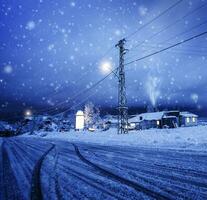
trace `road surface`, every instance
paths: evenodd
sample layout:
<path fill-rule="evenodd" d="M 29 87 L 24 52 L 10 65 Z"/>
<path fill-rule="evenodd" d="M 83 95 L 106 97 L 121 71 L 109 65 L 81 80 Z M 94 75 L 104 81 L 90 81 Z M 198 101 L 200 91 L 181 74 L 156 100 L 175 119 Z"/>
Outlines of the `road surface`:
<path fill-rule="evenodd" d="M 16 199 L 23 200 L 31 199 L 35 200 L 48 199 L 96 199 L 100 200 L 105 199 L 198 199 L 207 199 L 207 156 L 206 152 L 158 149 L 152 148 L 143 148 L 111 146 L 104 146 L 92 144 L 75 143 L 57 140 L 53 140 L 37 138 L 15 137 L 11 138 L 0 139 L 0 200 L 12 200 Z"/>

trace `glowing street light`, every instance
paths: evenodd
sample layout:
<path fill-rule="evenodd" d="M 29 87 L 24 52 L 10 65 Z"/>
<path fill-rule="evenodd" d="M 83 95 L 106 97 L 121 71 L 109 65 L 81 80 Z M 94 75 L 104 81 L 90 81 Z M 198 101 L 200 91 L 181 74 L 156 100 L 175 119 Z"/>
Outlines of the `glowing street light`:
<path fill-rule="evenodd" d="M 109 61 L 103 61 L 102 63 L 101 61 L 100 68 L 102 74 L 107 74 L 111 72 L 112 70 L 112 63 Z"/>
<path fill-rule="evenodd" d="M 32 115 L 32 114 L 31 110 L 26 110 L 24 114 L 26 118 L 27 117 L 31 117 Z"/>

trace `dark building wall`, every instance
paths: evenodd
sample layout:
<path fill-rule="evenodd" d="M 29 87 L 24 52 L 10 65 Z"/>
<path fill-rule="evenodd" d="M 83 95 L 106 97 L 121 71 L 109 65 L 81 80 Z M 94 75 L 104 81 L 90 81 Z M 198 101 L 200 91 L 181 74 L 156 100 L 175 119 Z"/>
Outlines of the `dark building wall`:
<path fill-rule="evenodd" d="M 157 125 L 157 120 L 148 120 L 150 121 L 146 120 L 142 120 L 144 121 L 140 122 L 140 128 L 143 129 L 158 128 L 160 127 Z"/>
<path fill-rule="evenodd" d="M 191 126 L 196 126 L 198 124 L 198 120 L 197 117 L 190 117 L 181 116 L 180 120 L 181 124 L 181 126 L 188 126 L 186 127 Z M 189 122 L 187 122 L 187 118 L 189 118 Z M 195 119 L 195 122 L 193 122 L 193 118 Z"/>

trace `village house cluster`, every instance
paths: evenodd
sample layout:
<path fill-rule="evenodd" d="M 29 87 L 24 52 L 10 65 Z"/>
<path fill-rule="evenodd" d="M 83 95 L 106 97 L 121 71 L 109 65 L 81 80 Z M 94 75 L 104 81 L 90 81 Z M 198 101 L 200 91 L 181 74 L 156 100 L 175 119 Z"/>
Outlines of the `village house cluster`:
<path fill-rule="evenodd" d="M 85 109 L 84 111 L 78 110 L 75 115 L 71 114 L 64 118 L 59 116 L 54 117 L 41 115 L 33 117 L 34 116 L 26 116 L 24 120 L 21 124 L 10 125 L 5 122 L 0 122 L 0 135 L 7 135 L 30 132 L 32 135 L 35 131 L 50 132 L 68 132 L 75 129 L 76 131 L 87 130 L 92 132 L 97 130 L 101 131 L 105 131 L 111 128 L 117 128 L 118 124 L 117 115 L 107 115 L 100 117 L 100 113 L 92 111 L 94 109 Z M 141 130 L 155 128 L 159 129 L 166 128 L 172 128 L 183 127 L 194 126 L 198 125 L 198 116 L 194 114 L 189 112 L 171 111 L 164 111 L 160 112 L 151 112 L 134 115 L 129 117 L 127 126 L 128 130 Z"/>
<path fill-rule="evenodd" d="M 163 111 L 161 112 L 143 113 L 135 116 L 131 118 L 128 120 L 130 129 L 140 129 L 159 128 L 175 128 L 184 126 L 185 127 L 189 126 L 193 126 L 197 125 L 198 121 L 198 116 L 194 114 L 189 112 L 171 111 Z"/>
<path fill-rule="evenodd" d="M 174 128 L 181 127 L 196 126 L 198 123 L 198 116 L 195 114 L 189 112 L 171 111 L 164 111 L 160 112 L 156 112 L 144 113 L 132 116 L 128 120 L 128 127 L 126 127 L 130 130 L 140 130 L 154 128 Z M 83 130 L 85 129 L 84 120 L 85 122 L 84 116 L 84 112 L 79 110 L 76 114 L 76 118 L 75 127 L 76 130 Z M 108 129 L 112 127 L 116 128 L 118 125 L 117 116 L 112 117 L 107 119 L 107 117 L 101 122 L 104 129 Z M 95 125 L 92 127 L 88 127 L 89 130 L 94 131 L 95 129 Z"/>

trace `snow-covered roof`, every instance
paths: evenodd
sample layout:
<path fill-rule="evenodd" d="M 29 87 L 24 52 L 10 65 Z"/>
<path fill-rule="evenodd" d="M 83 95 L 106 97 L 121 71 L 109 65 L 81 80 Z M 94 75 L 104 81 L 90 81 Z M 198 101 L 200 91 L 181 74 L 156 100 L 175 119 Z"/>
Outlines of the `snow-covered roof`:
<path fill-rule="evenodd" d="M 180 112 L 180 115 L 186 117 L 198 117 L 198 115 L 188 112 Z"/>
<path fill-rule="evenodd" d="M 77 111 L 76 115 L 80 115 L 80 116 L 84 115 L 83 111 L 79 110 L 80 111 Z"/>
<path fill-rule="evenodd" d="M 108 120 L 109 121 L 112 123 L 118 123 L 118 119 L 117 118 L 113 118 Z"/>
<path fill-rule="evenodd" d="M 164 112 L 153 112 L 151 113 L 143 113 L 138 115 L 134 117 L 129 119 L 128 121 L 131 122 L 139 122 L 145 120 L 158 120 L 162 118 L 164 114 Z M 141 120 L 140 118 L 141 116 Z"/>
<path fill-rule="evenodd" d="M 175 116 L 169 115 L 171 116 L 163 116 L 163 118 L 170 118 L 168 119 L 174 118 L 178 118 Z"/>

